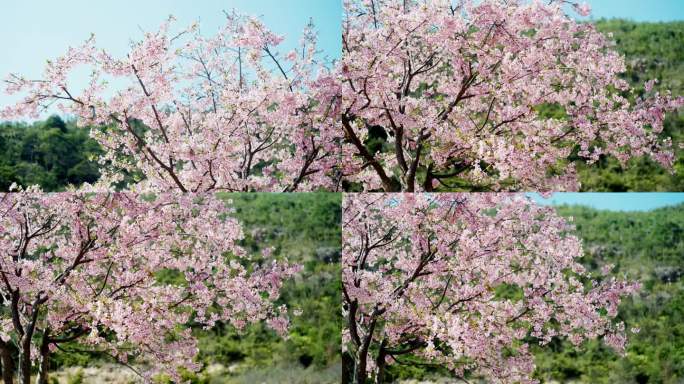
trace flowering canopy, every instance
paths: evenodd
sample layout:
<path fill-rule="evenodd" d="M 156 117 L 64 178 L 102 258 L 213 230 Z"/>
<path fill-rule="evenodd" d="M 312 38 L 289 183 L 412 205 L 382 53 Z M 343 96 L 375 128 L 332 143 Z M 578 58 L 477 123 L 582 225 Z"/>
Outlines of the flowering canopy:
<path fill-rule="evenodd" d="M 577 260 L 583 255 L 581 241 L 571 233 L 572 227 L 550 207 L 540 207 L 521 196 L 502 194 L 442 194 L 374 194 L 346 195 L 343 204 L 343 285 L 346 326 L 342 343 L 354 360 L 355 383 L 364 383 L 369 374 L 382 384 L 386 364 L 406 363 L 405 355 L 411 354 L 446 367 L 461 377 L 470 374 L 485 377 L 493 382 L 530 383 L 535 364 L 529 349 L 531 343 L 546 344 L 556 337 L 566 337 L 576 345 L 587 339 L 602 337 L 606 344 L 621 352 L 625 344 L 624 323 L 614 321 L 621 297 L 638 289 L 639 285 L 606 276 L 591 276 Z M 608 274 L 611 266 L 606 266 L 603 271 Z"/>
<path fill-rule="evenodd" d="M 106 149 L 102 162 L 126 171 L 139 170 L 146 176 L 145 187 L 159 190 L 206 191 L 210 190 L 243 191 L 287 191 L 337 188 L 338 178 L 334 169 L 339 160 L 338 129 L 333 129 L 339 106 L 339 85 L 318 59 L 315 33 L 311 24 L 305 31 L 299 48 L 282 57 L 276 51 L 283 38 L 270 32 L 259 20 L 226 13 L 227 24 L 211 37 L 202 36 L 196 24 L 178 34 L 170 33 L 171 19 L 153 33 L 146 33 L 143 40 L 134 44 L 126 56 L 119 58 L 97 48 L 94 37 L 60 57 L 48 63 L 42 79 L 36 80 L 13 74 L 6 79 L 8 93 L 24 95 L 20 102 L 1 111 L 0 116 L 6 119 L 37 115 L 54 103 L 61 112 L 75 115 L 83 125 L 107 125 L 107 130 L 93 130 L 93 137 Z M 69 75 L 84 67 L 92 70 L 89 85 L 78 93 L 69 82 Z M 101 182 L 106 186 L 117 181 L 120 175 L 108 173 Z"/>
<path fill-rule="evenodd" d="M 652 91 L 653 82 L 646 83 L 646 94 L 638 95 L 619 75 L 625 71 L 624 59 L 613 50 L 610 36 L 604 36 L 590 23 L 580 23 L 564 13 L 563 5 L 569 1 L 472 0 L 346 0 L 343 30 L 343 57 L 341 69 L 343 104 L 341 120 L 346 138 L 343 148 L 343 172 L 349 182 L 360 183 L 365 190 L 403 191 L 466 188 L 501 190 L 577 190 L 579 186 L 574 167 L 568 158 L 572 155 L 591 163 L 603 155 L 613 155 L 623 164 L 632 157 L 648 155 L 668 169 L 672 167 L 673 159 L 670 139 L 661 136 L 664 114 L 683 106 L 684 98 L 675 98 Z M 587 16 L 589 6 L 572 3 L 576 12 Z"/>
<path fill-rule="evenodd" d="M 147 379 L 162 370 L 178 380 L 178 369 L 198 370 L 198 365 L 192 360 L 198 351 L 188 323 L 210 327 L 218 321 L 226 321 L 239 328 L 249 323 L 265 320 L 278 332 L 285 333 L 287 326 L 284 307 L 274 307 L 283 281 L 297 271 L 297 267 L 275 262 L 260 267 L 237 245 L 243 234 L 240 224 L 232 217 L 224 202 L 211 196 L 162 194 L 153 198 L 131 194 L 44 193 L 30 189 L 0 196 L 0 291 L 3 311 L 0 320 L 0 354 L 6 383 L 12 382 L 12 357 L 18 355 L 18 369 L 21 382 L 28 383 L 33 361 L 39 367 L 42 383 L 47 383 L 48 356 L 64 343 L 73 340 L 96 351 L 108 354 L 123 363 L 136 356 L 137 363 L 151 368 L 143 374 Z"/>

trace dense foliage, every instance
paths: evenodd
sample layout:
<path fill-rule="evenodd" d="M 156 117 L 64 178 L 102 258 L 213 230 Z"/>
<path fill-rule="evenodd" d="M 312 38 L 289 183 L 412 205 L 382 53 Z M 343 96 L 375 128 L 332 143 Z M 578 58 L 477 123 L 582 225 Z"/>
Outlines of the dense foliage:
<path fill-rule="evenodd" d="M 157 374 L 169 375 L 178 383 L 182 371 L 197 371 L 202 367 L 194 360 L 199 350 L 190 325 L 212 329 L 219 321 L 241 330 L 248 324 L 265 323 L 282 336 L 287 335 L 288 321 L 286 305 L 273 303 L 279 298 L 283 281 L 290 279 L 301 269 L 299 265 L 275 262 L 268 247 L 262 250 L 259 264 L 238 244 L 243 237 L 242 227 L 232 215 L 230 205 L 211 195 L 140 195 L 132 193 L 46 193 L 34 188 L 0 195 L 0 340 L 3 384 L 13 384 L 15 371 L 18 383 L 29 384 L 33 372 L 38 371 L 37 384 L 48 384 L 51 357 L 67 343 L 78 342 L 84 349 L 109 355 L 122 364 L 134 364 L 146 383 Z"/>
<path fill-rule="evenodd" d="M 91 183 L 96 182 L 100 175 L 98 168 L 97 158 L 102 151 L 96 141 L 90 138 L 88 129 L 78 128 L 73 121 L 64 121 L 56 115 L 43 121 L 31 124 L 15 123 L 0 123 L 0 191 L 7 191 L 12 183 L 27 187 L 31 185 L 38 185 L 45 191 L 60 191 L 70 184 L 78 186 L 86 182 Z"/>
<path fill-rule="evenodd" d="M 612 34 L 616 44 L 615 49 L 626 57 L 626 73 L 622 77 L 640 92 L 643 92 L 643 83 L 649 79 L 658 79 L 659 83 L 655 85 L 655 89 L 660 90 L 670 89 L 674 95 L 684 95 L 684 22 L 652 23 L 639 23 L 622 20 L 600 20 L 596 24 L 599 31 Z M 674 174 L 663 168 L 650 159 L 643 157 L 631 160 L 623 169 L 614 158 L 602 157 L 599 162 L 589 167 L 579 164 L 578 169 L 583 191 L 684 191 L 684 148 L 675 148 Z M 677 114 L 671 114 L 666 117 L 664 124 L 664 133 L 673 137 L 674 143 L 681 142 L 684 138 L 684 112 Z"/>

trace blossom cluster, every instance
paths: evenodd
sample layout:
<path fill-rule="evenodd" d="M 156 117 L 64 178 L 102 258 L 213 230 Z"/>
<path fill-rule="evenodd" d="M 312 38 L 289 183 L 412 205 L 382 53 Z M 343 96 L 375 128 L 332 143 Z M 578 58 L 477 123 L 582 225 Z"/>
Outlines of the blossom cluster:
<path fill-rule="evenodd" d="M 632 157 L 649 156 L 669 170 L 673 164 L 672 142 L 662 132 L 665 113 L 682 108 L 684 99 L 656 92 L 649 88 L 641 95 L 619 76 L 625 71 L 624 58 L 614 51 L 611 38 L 598 32 L 593 24 L 580 22 L 566 13 L 566 3 L 572 3 L 576 12 L 585 16 L 591 11 L 587 5 L 567 1 L 473 0 L 346 0 L 343 27 L 343 58 L 340 71 L 343 101 L 341 119 L 346 139 L 343 146 L 343 172 L 347 181 L 357 183 L 366 190 L 403 191 L 447 189 L 457 188 L 456 178 L 475 189 L 555 191 L 580 189 L 571 154 L 590 164 L 605 155 L 615 156 L 623 165 Z M 368 144 L 379 137 L 384 141 L 382 149 L 374 148 Z"/>
<path fill-rule="evenodd" d="M 189 324 L 211 327 L 220 320 L 241 328 L 250 323 L 265 321 L 283 335 L 288 323 L 285 308 L 274 305 L 283 282 L 298 271 L 298 266 L 268 261 L 260 265 L 239 246 L 242 228 L 225 202 L 209 195 L 168 194 L 138 195 L 131 193 L 63 193 L 47 194 L 33 188 L 0 196 L 0 290 L 6 310 L 0 318 L 0 349 L 8 349 L 14 343 L 18 348 L 20 370 L 32 362 L 39 364 L 64 343 L 75 340 L 85 347 L 110 355 L 125 364 L 134 357 L 138 366 L 149 367 L 143 373 L 147 379 L 162 371 L 179 381 L 179 369 L 194 371 L 200 368 L 194 358 L 198 351 Z"/>
<path fill-rule="evenodd" d="M 507 194 L 365 194 L 345 196 L 343 204 L 343 278 L 345 329 L 343 342 L 345 349 L 354 357 L 356 382 L 363 383 L 367 374 L 382 382 L 384 366 L 405 361 L 405 355 L 412 354 L 449 368 L 456 376 L 479 375 L 495 382 L 514 383 L 531 383 L 534 364 L 530 344 L 546 345 L 554 338 L 568 338 L 575 346 L 588 339 L 600 338 L 618 352 L 624 352 L 625 324 L 615 319 L 621 298 L 638 290 L 640 284 L 618 279 L 607 274 L 598 276 L 588 273 L 578 260 L 583 254 L 581 241 L 573 234 L 571 225 L 550 207 L 538 206 L 521 195 Z"/>
<path fill-rule="evenodd" d="M 0 111 L 0 117 L 7 119 L 33 117 L 52 107 L 77 118 L 81 125 L 105 127 L 92 130 L 92 135 L 106 151 L 101 161 L 117 171 L 107 173 L 100 182 L 104 189 L 121 180 L 121 171 L 141 171 L 146 180 L 138 186 L 142 190 L 200 192 L 212 190 L 235 191 L 337 190 L 339 181 L 337 169 L 341 136 L 335 126 L 340 103 L 339 87 L 333 73 L 319 57 L 313 25 L 308 26 L 299 48 L 282 57 L 277 50 L 283 38 L 269 31 L 260 20 L 226 13 L 226 23 L 214 36 L 204 37 L 197 24 L 174 34 L 173 19 L 168 20 L 155 32 L 147 32 L 141 41 L 134 43 L 125 57 L 117 57 L 97 47 L 94 35 L 79 47 L 69 49 L 63 56 L 48 62 L 41 80 L 33 80 L 17 74 L 10 75 L 6 81 L 8 93 L 23 96 L 19 102 Z M 69 80 L 69 75 L 85 69 L 92 71 L 89 84 L 82 90 L 74 89 Z"/>

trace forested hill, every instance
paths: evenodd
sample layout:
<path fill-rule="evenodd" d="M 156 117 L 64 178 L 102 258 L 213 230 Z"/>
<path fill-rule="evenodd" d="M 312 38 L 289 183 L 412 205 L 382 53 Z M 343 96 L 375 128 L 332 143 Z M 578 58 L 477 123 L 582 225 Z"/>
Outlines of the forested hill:
<path fill-rule="evenodd" d="M 63 190 L 68 183 L 77 185 L 95 180 L 98 176 L 96 159 L 99 149 L 96 142 L 88 138 L 88 130 L 76 128 L 72 121 L 63 122 L 60 118 L 53 117 L 45 121 L 32 124 L 12 123 L 0 123 L 0 190 L 6 190 L 14 182 L 23 185 L 39 184 L 47 191 Z M 616 49 L 626 56 L 629 69 L 624 78 L 641 90 L 645 81 L 654 78 L 661 80 L 660 89 L 671 89 L 676 95 L 684 95 L 684 22 L 656 23 L 639 23 L 617 20 L 603 20 L 597 22 L 598 28 L 605 33 L 613 33 L 613 38 L 617 43 Z M 647 191 L 651 190 L 672 191 L 684 191 L 684 149 L 678 149 L 677 173 L 673 175 L 647 159 L 632 160 L 628 169 L 622 170 L 614 159 L 602 159 L 597 166 L 587 167 L 582 164 L 578 166 L 584 190 L 601 191 Z M 675 142 L 684 140 L 684 112 L 676 116 L 670 116 L 666 122 L 666 132 L 675 138 Z"/>
<path fill-rule="evenodd" d="M 80 185 L 86 182 L 95 182 L 99 177 L 97 158 L 101 152 L 99 144 L 89 137 L 88 129 L 78 128 L 73 121 L 64 121 L 55 115 L 44 121 L 31 124 L 17 123 L 0 123 L 0 191 L 7 191 L 12 183 L 25 186 L 38 184 L 46 191 L 62 191 L 68 184 Z"/>
<path fill-rule="evenodd" d="M 671 89 L 674 95 L 684 95 L 684 21 L 663 23 L 638 23 L 621 20 L 601 20 L 596 23 L 599 30 L 605 33 L 612 33 L 618 51 L 625 55 L 627 66 L 625 79 L 638 89 L 643 90 L 643 84 L 650 79 L 659 79 L 658 89 Z M 629 167 L 623 170 L 615 159 L 602 159 L 597 166 L 588 167 L 578 166 L 583 191 L 684 191 L 684 149 L 677 149 L 676 175 L 668 172 L 651 160 L 643 158 L 630 161 Z M 665 133 L 671 136 L 675 143 L 684 141 L 684 111 L 677 115 L 667 117 L 665 124 Z"/>
<path fill-rule="evenodd" d="M 615 264 L 614 274 L 640 280 L 644 286 L 638 298 L 627 300 L 620 308 L 620 317 L 627 325 L 627 329 L 634 327 L 640 328 L 639 334 L 630 334 L 626 356 L 622 358 L 599 342 L 590 342 L 579 348 L 574 348 L 569 342 L 554 342 L 549 349 L 537 352 L 538 377 L 544 381 L 595 383 L 681 383 L 684 377 L 684 308 L 684 204 L 646 212 L 618 212 L 600 211 L 584 207 L 559 207 L 558 211 L 561 215 L 574 218 L 577 233 L 583 240 L 585 252 L 583 264 L 596 272 L 604 264 Z"/>

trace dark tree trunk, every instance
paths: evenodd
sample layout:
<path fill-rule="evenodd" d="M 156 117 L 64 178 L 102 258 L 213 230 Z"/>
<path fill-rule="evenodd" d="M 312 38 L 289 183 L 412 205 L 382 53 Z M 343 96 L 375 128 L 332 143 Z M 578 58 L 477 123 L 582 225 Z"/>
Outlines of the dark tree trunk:
<path fill-rule="evenodd" d="M 367 349 L 361 348 L 357 351 L 355 358 L 354 375 L 353 384 L 366 384 L 367 374 L 366 370 L 367 364 Z"/>
<path fill-rule="evenodd" d="M 38 376 L 36 384 L 48 384 L 49 372 L 49 360 L 50 356 L 49 343 L 49 336 L 47 332 L 46 332 L 43 337 L 40 350 L 40 358 Z"/>
<path fill-rule="evenodd" d="M 376 360 L 377 372 L 375 380 L 375 384 L 383 384 L 385 381 L 385 372 L 387 352 L 385 348 L 386 348 L 386 340 L 383 340 L 380 346 L 380 349 Z"/>
<path fill-rule="evenodd" d="M 2 376 L 3 384 L 14 384 L 14 373 L 16 368 L 14 361 L 14 357 L 11 349 L 7 345 L 7 347 L 0 349 L 0 359 L 2 363 Z"/>
<path fill-rule="evenodd" d="M 342 384 L 348 384 L 352 383 L 353 378 L 354 374 L 354 369 L 355 365 L 353 357 L 348 352 L 342 353 Z"/>
<path fill-rule="evenodd" d="M 21 384 L 30 384 L 31 371 L 30 348 L 30 339 L 27 339 L 25 335 L 23 339 L 28 340 L 26 341 L 22 340 L 22 347 L 20 348 L 18 366 L 18 379 Z"/>

